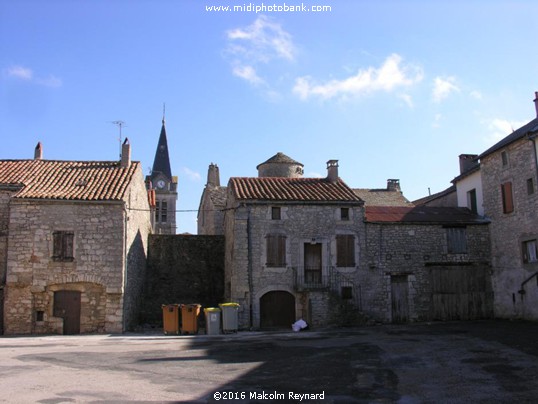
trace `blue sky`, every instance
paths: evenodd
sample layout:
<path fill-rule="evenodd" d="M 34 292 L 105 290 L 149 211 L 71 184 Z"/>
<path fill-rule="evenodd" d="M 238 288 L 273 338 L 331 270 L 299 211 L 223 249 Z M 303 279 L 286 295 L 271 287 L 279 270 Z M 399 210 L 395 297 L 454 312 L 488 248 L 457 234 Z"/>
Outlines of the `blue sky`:
<path fill-rule="evenodd" d="M 141 161 L 146 175 L 152 165 L 166 102 L 166 123 L 173 174 L 179 175 L 179 210 L 197 210 L 210 162 L 219 164 L 223 186 L 231 176 L 256 176 L 256 166 L 279 151 L 303 163 L 306 176 L 325 176 L 327 159 L 339 159 L 341 177 L 353 188 L 384 188 L 388 178 L 399 178 L 405 195 L 411 200 L 445 189 L 459 172 L 458 154 L 481 152 L 537 115 L 532 101 L 538 86 L 538 56 L 535 30 L 538 1 L 425 1 L 295 0 L 263 2 L 267 5 L 330 6 L 330 12 L 206 11 L 207 7 L 262 5 L 262 1 L 214 0 L 125 1 L 115 0 L 0 1 L 0 159 L 31 159 L 36 142 L 43 142 L 45 159 L 74 160 L 113 160 L 118 158 L 118 129 L 111 121 L 124 120 L 123 134 L 130 139 L 133 159 Z M 178 212 L 179 232 L 196 232 L 196 212 Z"/>

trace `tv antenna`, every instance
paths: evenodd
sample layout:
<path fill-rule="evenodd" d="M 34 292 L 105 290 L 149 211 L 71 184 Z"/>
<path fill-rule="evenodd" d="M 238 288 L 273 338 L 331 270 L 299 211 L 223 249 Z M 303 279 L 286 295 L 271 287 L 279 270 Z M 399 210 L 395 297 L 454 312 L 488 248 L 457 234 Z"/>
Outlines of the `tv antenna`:
<path fill-rule="evenodd" d="M 121 160 L 122 148 L 122 127 L 125 126 L 126 126 L 124 121 L 118 120 L 117 121 L 113 121 L 110 123 L 117 125 L 119 128 L 119 156 Z"/>

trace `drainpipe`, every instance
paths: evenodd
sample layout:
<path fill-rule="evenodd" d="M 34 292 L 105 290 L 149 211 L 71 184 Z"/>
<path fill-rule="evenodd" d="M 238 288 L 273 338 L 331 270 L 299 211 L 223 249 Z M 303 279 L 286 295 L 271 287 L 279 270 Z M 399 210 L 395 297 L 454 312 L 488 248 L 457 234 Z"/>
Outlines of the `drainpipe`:
<path fill-rule="evenodd" d="M 533 150 L 535 166 L 537 177 L 537 181 L 538 179 L 538 159 L 536 147 L 536 140 L 537 132 L 533 132 L 535 133 L 529 133 L 527 136 L 529 140 L 533 143 Z"/>
<path fill-rule="evenodd" d="M 252 281 L 252 247 L 251 224 L 251 208 L 249 205 L 248 210 L 247 223 L 247 246 L 248 264 L 247 269 L 248 273 L 249 299 L 249 320 L 250 330 L 253 326 L 253 304 Z"/>
<path fill-rule="evenodd" d="M 123 251 L 123 272 L 124 276 L 123 277 L 124 282 L 123 283 L 123 290 L 121 295 L 122 307 L 122 333 L 126 332 L 126 312 L 125 299 L 127 288 L 127 281 L 128 271 L 127 262 L 128 258 L 127 247 L 127 227 L 129 218 L 128 217 L 128 212 L 127 207 L 125 201 L 123 205 L 124 217 L 124 225 L 123 232 L 124 230 Z"/>

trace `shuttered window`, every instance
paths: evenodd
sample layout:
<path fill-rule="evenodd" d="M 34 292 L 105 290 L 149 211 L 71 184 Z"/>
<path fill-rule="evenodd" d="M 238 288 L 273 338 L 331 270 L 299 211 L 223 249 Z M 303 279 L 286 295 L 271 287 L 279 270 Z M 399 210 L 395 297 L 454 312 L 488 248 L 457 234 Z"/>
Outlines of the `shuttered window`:
<path fill-rule="evenodd" d="M 57 231 L 53 233 L 53 259 L 59 261 L 73 261 L 74 233 L 67 231 Z"/>
<path fill-rule="evenodd" d="M 460 227 L 454 228 L 447 228 L 447 239 L 448 253 L 453 254 L 462 254 L 467 252 L 467 247 L 466 228 Z"/>
<path fill-rule="evenodd" d="M 267 266 L 272 267 L 282 267 L 286 266 L 286 237 L 283 235 L 268 235 L 266 239 L 267 241 Z"/>
<path fill-rule="evenodd" d="M 355 237 L 352 235 L 336 235 L 337 259 L 337 267 L 351 267 L 355 266 Z"/>
<path fill-rule="evenodd" d="M 514 211 L 513 197 L 512 188 L 512 183 L 510 182 L 506 182 L 502 184 L 501 183 L 501 188 L 503 207 L 503 213 L 510 213 Z"/>

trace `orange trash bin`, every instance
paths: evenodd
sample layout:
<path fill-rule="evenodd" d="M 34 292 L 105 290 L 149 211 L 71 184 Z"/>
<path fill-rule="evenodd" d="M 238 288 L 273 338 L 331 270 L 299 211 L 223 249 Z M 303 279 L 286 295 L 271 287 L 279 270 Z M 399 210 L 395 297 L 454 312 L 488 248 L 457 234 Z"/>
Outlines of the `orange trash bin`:
<path fill-rule="evenodd" d="M 163 316 L 163 331 L 165 335 L 172 334 L 179 334 L 179 304 L 170 304 L 166 305 L 162 304 Z"/>
<path fill-rule="evenodd" d="M 198 316 L 200 312 L 201 305 L 197 304 L 181 304 L 181 318 L 182 316 L 181 332 L 183 334 L 196 334 L 198 331 Z"/>

